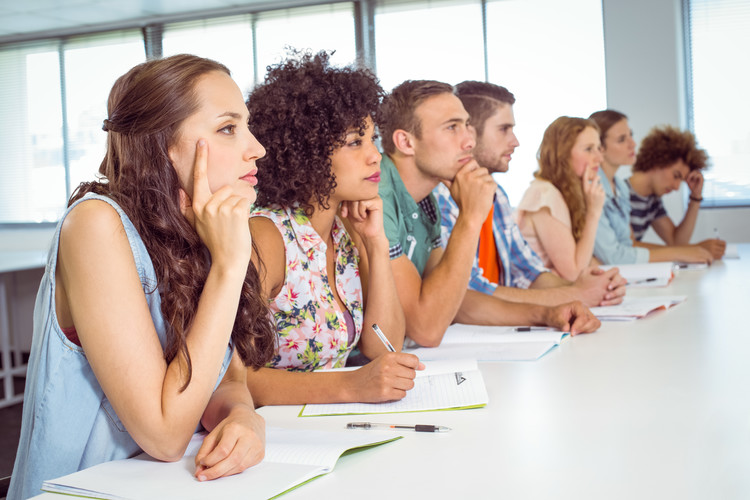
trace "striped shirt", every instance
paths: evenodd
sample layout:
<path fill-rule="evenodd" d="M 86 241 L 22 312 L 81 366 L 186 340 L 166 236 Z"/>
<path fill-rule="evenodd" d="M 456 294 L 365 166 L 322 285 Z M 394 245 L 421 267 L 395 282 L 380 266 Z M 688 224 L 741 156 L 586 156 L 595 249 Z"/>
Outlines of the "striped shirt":
<path fill-rule="evenodd" d="M 629 189 L 631 210 L 630 213 L 630 224 L 633 230 L 634 239 L 640 241 L 654 220 L 667 216 L 667 214 L 660 197 L 653 195 L 643 197 L 637 194 L 627 180 L 626 181 Z"/>

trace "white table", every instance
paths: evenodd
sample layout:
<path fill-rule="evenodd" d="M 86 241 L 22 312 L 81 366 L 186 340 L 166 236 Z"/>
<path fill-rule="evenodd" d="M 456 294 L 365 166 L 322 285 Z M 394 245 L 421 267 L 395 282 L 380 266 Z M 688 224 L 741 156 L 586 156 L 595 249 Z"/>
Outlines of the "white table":
<path fill-rule="evenodd" d="M 668 288 L 631 290 L 632 295 L 688 295 L 687 301 L 670 310 L 633 322 L 605 323 L 597 333 L 565 340 L 560 347 L 536 362 L 482 363 L 481 367 L 489 393 L 489 405 L 483 409 L 412 414 L 298 418 L 299 406 L 260 408 L 269 425 L 295 427 L 340 429 L 353 420 L 407 423 L 434 423 L 454 428 L 445 434 L 406 433 L 404 439 L 340 459 L 333 472 L 283 496 L 288 500 L 316 498 L 419 498 L 596 499 L 750 499 L 750 325 L 750 245 L 740 245 L 741 260 L 721 261 L 703 271 L 681 271 Z"/>
<path fill-rule="evenodd" d="M 2 356 L 2 368 L 0 368 L 0 381 L 4 390 L 3 396 L 0 400 L 0 408 L 21 402 L 24 394 L 15 392 L 13 380 L 14 376 L 23 376 L 26 372 L 26 366 L 22 359 L 22 353 L 17 341 L 12 338 L 10 319 L 10 304 L 7 289 L 14 272 L 32 269 L 43 268 L 46 264 L 47 251 L 0 251 L 0 356 Z"/>
<path fill-rule="evenodd" d="M 452 432 L 436 434 L 406 432 L 404 439 L 340 458 L 334 471 L 284 495 L 282 499 L 461 498 L 546 499 L 750 499 L 750 329 L 745 315 L 750 309 L 750 245 L 740 245 L 741 260 L 720 261 L 704 271 L 681 271 L 669 288 L 630 290 L 635 295 L 688 295 L 687 301 L 670 310 L 633 322 L 604 324 L 598 333 L 570 338 L 537 362 L 481 363 L 491 402 L 483 409 L 409 414 L 298 418 L 300 406 L 268 407 L 259 409 L 269 425 L 313 429 L 343 429 L 348 421 L 363 420 L 404 423 L 431 423 L 452 427 Z M 37 498 L 59 498 L 47 493 Z"/>

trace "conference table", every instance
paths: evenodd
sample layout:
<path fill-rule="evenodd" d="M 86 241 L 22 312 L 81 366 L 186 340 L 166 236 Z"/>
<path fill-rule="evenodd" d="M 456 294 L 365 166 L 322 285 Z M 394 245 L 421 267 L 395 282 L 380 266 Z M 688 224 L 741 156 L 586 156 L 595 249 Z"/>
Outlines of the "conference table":
<path fill-rule="evenodd" d="M 750 303 L 750 244 L 738 245 L 740 259 L 722 260 L 703 270 L 679 270 L 668 287 L 628 289 L 632 296 L 687 295 L 686 302 L 636 321 L 603 323 L 598 332 L 564 339 L 561 345 L 534 362 L 483 362 L 479 364 L 490 399 L 485 408 L 461 410 L 357 416 L 298 417 L 301 406 L 260 407 L 268 426 L 302 429 L 343 430 L 350 421 L 443 425 L 453 430 L 441 433 L 400 432 L 405 438 L 341 457 L 333 471 L 283 495 L 284 500 L 317 498 L 336 499 L 402 498 L 613 499 L 750 499 L 750 330 L 747 319 Z"/>
<path fill-rule="evenodd" d="M 404 439 L 340 458 L 334 471 L 284 495 L 285 500 L 317 498 L 497 498 L 520 499 L 750 499 L 750 245 L 738 245 L 741 258 L 716 262 L 706 270 L 679 270 L 671 284 L 663 288 L 634 288 L 627 291 L 634 296 L 686 295 L 688 300 L 670 309 L 630 322 L 604 322 L 598 332 L 564 339 L 561 345 L 535 362 L 480 363 L 490 402 L 480 409 L 382 415 L 298 418 L 300 406 L 260 408 L 268 425 L 315 429 L 342 429 L 351 421 L 444 425 L 453 429 L 446 433 L 403 432 Z"/>

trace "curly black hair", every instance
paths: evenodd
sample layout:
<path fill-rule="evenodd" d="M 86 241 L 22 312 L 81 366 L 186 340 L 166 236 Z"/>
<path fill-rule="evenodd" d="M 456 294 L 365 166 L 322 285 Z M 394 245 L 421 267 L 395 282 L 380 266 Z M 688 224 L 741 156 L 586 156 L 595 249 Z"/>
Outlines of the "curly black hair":
<path fill-rule="evenodd" d="M 331 156 L 335 149 L 343 145 L 348 130 L 359 128 L 360 135 L 364 135 L 365 123 L 368 116 L 375 120 L 384 93 L 373 73 L 367 69 L 350 66 L 334 67 L 329 64 L 330 54 L 324 51 L 314 53 L 292 50 L 288 58 L 277 65 L 269 66 L 264 82 L 251 92 L 246 102 L 250 115 L 249 128 L 267 151 L 267 155 L 258 162 L 258 193 L 256 205 L 262 207 L 300 205 L 309 217 L 317 205 L 327 210 L 329 197 L 336 187 L 336 180 L 331 168 Z"/>

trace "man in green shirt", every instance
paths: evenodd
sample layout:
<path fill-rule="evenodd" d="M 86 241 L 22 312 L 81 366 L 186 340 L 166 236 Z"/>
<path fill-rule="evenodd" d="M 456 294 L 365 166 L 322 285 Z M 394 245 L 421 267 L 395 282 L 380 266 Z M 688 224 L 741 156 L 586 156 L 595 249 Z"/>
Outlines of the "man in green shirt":
<path fill-rule="evenodd" d="M 422 346 L 439 346 L 446 329 L 452 322 L 495 325 L 548 325 L 577 334 L 596 330 L 601 323 L 579 301 L 552 307 L 523 303 L 514 303 L 468 289 L 480 229 L 491 208 L 496 185 L 488 171 L 477 164 L 472 155 L 476 137 L 468 122 L 469 116 L 450 85 L 433 81 L 407 81 L 396 87 L 384 100 L 379 125 L 385 155 L 381 163 L 380 195 L 383 201 L 385 231 L 389 240 L 391 263 L 400 299 L 406 318 L 406 334 Z M 432 191 L 441 181 L 447 185 L 461 210 L 445 249 L 440 246 L 440 215 Z"/>

